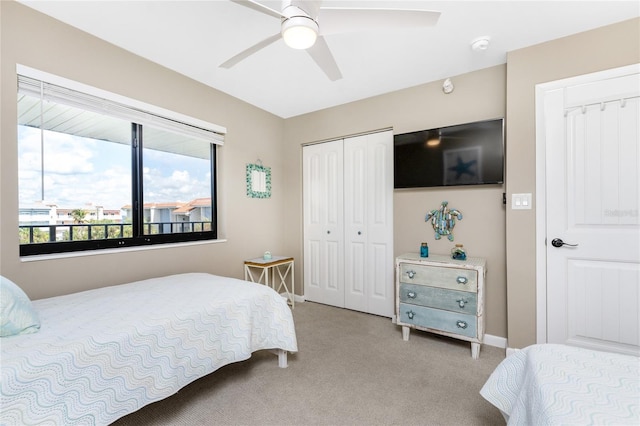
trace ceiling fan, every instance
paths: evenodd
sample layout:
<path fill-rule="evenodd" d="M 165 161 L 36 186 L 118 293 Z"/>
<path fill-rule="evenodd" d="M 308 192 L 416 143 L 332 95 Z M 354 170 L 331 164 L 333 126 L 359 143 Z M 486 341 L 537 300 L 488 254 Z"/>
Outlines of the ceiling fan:
<path fill-rule="evenodd" d="M 223 68 L 230 68 L 246 58 L 282 38 L 288 46 L 297 49 L 305 49 L 331 81 L 342 79 L 341 72 L 324 38 L 325 35 L 369 30 L 401 28 L 425 26 L 434 26 L 438 20 L 440 12 L 422 10 L 398 9 L 322 7 L 322 0 L 283 0 L 281 12 L 253 0 L 230 0 L 233 2 L 281 20 L 281 30 L 232 57 L 219 66 Z"/>

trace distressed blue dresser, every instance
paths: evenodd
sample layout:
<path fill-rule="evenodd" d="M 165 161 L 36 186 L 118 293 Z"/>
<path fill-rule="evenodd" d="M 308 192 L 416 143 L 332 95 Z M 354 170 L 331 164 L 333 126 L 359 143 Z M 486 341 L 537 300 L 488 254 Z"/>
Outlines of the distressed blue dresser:
<path fill-rule="evenodd" d="M 469 258 L 463 261 L 453 260 L 450 256 L 434 254 L 422 259 L 417 253 L 409 253 L 396 258 L 396 323 L 402 327 L 403 340 L 408 341 L 411 328 L 439 334 L 471 342 L 471 354 L 473 359 L 478 359 L 481 345 L 484 335 L 484 285 L 486 270 L 486 260 L 481 258 Z"/>

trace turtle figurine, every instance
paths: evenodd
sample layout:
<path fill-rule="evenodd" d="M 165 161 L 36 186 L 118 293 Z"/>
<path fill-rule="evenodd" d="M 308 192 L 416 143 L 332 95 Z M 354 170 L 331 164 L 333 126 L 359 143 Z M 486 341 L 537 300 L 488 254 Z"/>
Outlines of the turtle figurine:
<path fill-rule="evenodd" d="M 456 219 L 462 220 L 462 214 L 456 209 L 448 209 L 448 201 L 443 201 L 441 205 L 440 209 L 435 209 L 428 212 L 425 218 L 426 222 L 430 220 L 435 232 L 435 239 L 438 240 L 443 236 L 447 236 L 449 241 L 453 241 L 454 237 L 452 233 L 453 227 L 454 229 Z"/>

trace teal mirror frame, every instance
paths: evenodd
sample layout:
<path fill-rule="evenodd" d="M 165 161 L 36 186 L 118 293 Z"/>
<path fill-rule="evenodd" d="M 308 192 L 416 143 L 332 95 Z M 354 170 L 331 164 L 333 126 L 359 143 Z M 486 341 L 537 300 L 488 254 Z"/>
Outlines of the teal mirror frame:
<path fill-rule="evenodd" d="M 256 164 L 247 164 L 246 169 L 247 197 L 252 198 L 271 198 L 271 168 Z"/>

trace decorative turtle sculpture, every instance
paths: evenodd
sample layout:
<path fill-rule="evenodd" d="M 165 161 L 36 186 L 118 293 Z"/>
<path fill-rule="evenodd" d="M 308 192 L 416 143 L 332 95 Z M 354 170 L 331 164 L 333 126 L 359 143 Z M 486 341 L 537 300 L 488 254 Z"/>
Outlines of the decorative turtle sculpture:
<path fill-rule="evenodd" d="M 462 214 L 456 209 L 448 209 L 448 201 L 443 201 L 441 205 L 440 209 L 435 209 L 428 212 L 425 218 L 425 222 L 431 221 L 435 234 L 435 239 L 438 240 L 443 236 L 447 236 L 449 241 L 453 241 L 454 237 L 452 233 L 455 223 L 456 218 L 462 220 Z"/>

